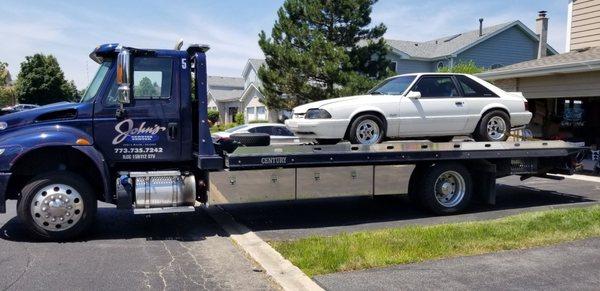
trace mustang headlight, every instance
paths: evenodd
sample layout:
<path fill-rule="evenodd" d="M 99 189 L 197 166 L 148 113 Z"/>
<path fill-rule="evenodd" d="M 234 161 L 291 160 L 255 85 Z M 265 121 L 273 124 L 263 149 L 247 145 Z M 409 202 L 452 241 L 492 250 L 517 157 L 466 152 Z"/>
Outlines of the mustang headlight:
<path fill-rule="evenodd" d="M 310 109 L 306 112 L 305 117 L 305 119 L 328 119 L 332 117 L 330 113 L 327 111 L 323 109 Z"/>
<path fill-rule="evenodd" d="M 0 130 L 5 130 L 8 126 L 6 122 L 0 122 Z"/>

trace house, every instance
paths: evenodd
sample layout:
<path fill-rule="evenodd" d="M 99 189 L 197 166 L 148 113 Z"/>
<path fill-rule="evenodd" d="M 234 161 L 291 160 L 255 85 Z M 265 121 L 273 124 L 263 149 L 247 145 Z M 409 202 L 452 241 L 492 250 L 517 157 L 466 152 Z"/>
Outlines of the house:
<path fill-rule="evenodd" d="M 519 20 L 483 28 L 483 19 L 479 19 L 479 30 L 468 31 L 423 42 L 407 41 L 403 40 L 385 39 L 392 51 L 388 55 L 392 68 L 399 74 L 418 72 L 434 72 L 444 67 L 450 67 L 460 62 L 472 61 L 478 66 L 488 68 L 497 68 L 528 60 L 535 59 L 537 55 L 539 37 Z M 552 55 L 557 53 L 552 47 L 547 46 L 547 54 Z"/>
<path fill-rule="evenodd" d="M 501 68 L 481 73 L 477 75 L 508 91 L 520 91 L 529 101 L 530 110 L 534 114 L 530 127 L 536 136 L 544 138 L 558 137 L 578 141 L 585 141 L 588 146 L 597 147 L 600 143 L 600 0 L 571 0 L 569 4 L 567 35 L 567 53 L 551 56 L 540 55 L 538 59 L 522 62 Z M 548 20 L 543 10 L 537 20 L 540 33 L 545 38 Z"/>
<path fill-rule="evenodd" d="M 254 121 L 277 122 L 281 117 L 278 111 L 268 109 L 261 101 L 265 98 L 260 91 L 261 83 L 257 73 L 260 67 L 266 65 L 265 61 L 261 59 L 249 59 L 242 72 L 242 78 L 213 76 L 208 76 L 208 110 L 218 110 L 220 114 L 220 121 L 224 123 L 229 123 L 234 122 L 235 115 L 239 112 L 243 112 L 245 123 Z"/>

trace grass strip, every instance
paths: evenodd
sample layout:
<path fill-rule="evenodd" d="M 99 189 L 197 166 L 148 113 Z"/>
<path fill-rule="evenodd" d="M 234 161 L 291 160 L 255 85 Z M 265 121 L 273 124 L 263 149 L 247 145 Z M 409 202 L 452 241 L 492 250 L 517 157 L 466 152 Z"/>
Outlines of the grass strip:
<path fill-rule="evenodd" d="M 525 213 L 495 220 L 446 224 L 427 226 L 413 226 L 342 234 L 326 237 L 315 236 L 292 241 L 274 241 L 269 243 L 280 253 L 310 276 L 393 265 L 420 262 L 427 260 L 488 253 L 504 250 L 524 249 L 600 236 L 600 206 L 585 207 Z"/>

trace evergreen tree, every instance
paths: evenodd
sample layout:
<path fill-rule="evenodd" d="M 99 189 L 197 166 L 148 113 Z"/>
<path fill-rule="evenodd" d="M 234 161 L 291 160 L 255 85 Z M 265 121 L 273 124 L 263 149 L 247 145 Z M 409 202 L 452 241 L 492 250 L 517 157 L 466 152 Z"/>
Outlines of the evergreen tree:
<path fill-rule="evenodd" d="M 385 24 L 371 25 L 370 11 L 377 0 L 287 0 L 278 11 L 278 19 L 275 23 L 269 38 L 263 30 L 259 35 L 259 44 L 266 57 L 267 66 L 260 68 L 258 74 L 263 84 L 262 89 L 267 107 L 274 109 L 289 109 L 300 104 L 323 99 L 363 93 L 376 84 L 378 79 L 388 76 L 389 61 L 385 57 L 388 50 L 382 37 L 386 30 Z"/>
<path fill-rule="evenodd" d="M 67 82 L 61 69 L 55 57 L 51 55 L 36 54 L 32 56 L 27 56 L 25 61 L 21 65 L 21 70 L 18 76 L 16 87 L 16 94 L 20 103 L 34 104 L 43 105 L 63 101 L 75 101 L 79 95 L 73 82 Z"/>
<path fill-rule="evenodd" d="M 159 95 L 156 89 L 151 80 L 147 77 L 143 77 L 140 81 L 138 85 L 135 89 L 134 94 L 140 96 L 147 96 L 145 97 L 153 96 L 157 96 Z"/>

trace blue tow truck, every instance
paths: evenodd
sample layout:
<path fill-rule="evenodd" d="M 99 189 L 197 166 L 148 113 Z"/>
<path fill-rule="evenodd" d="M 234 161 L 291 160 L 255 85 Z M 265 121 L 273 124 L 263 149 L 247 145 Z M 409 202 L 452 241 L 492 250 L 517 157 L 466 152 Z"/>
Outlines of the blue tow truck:
<path fill-rule="evenodd" d="M 208 45 L 191 45 L 184 51 L 179 44 L 174 50 L 131 48 L 112 43 L 97 47 L 89 56 L 100 65 L 80 103 L 58 103 L 0 117 L 0 213 L 6 213 L 6 199 L 17 199 L 17 214 L 23 225 L 34 238 L 45 240 L 69 240 L 81 235 L 92 225 L 99 201 L 114 204 L 118 208 L 138 214 L 173 213 L 193 211 L 199 206 L 220 203 L 246 203 L 277 200 L 289 200 L 358 195 L 370 196 L 408 193 L 411 200 L 439 215 L 461 212 L 475 199 L 491 204 L 495 203 L 495 180 L 499 177 L 513 175 L 558 178 L 555 174 L 573 174 L 585 148 L 561 141 L 463 142 L 436 143 L 416 141 L 387 142 L 371 146 L 342 143 L 335 145 L 269 145 L 268 137 L 258 135 L 241 137 L 232 144 L 213 143 L 207 119 L 207 90 L 206 55 Z"/>

